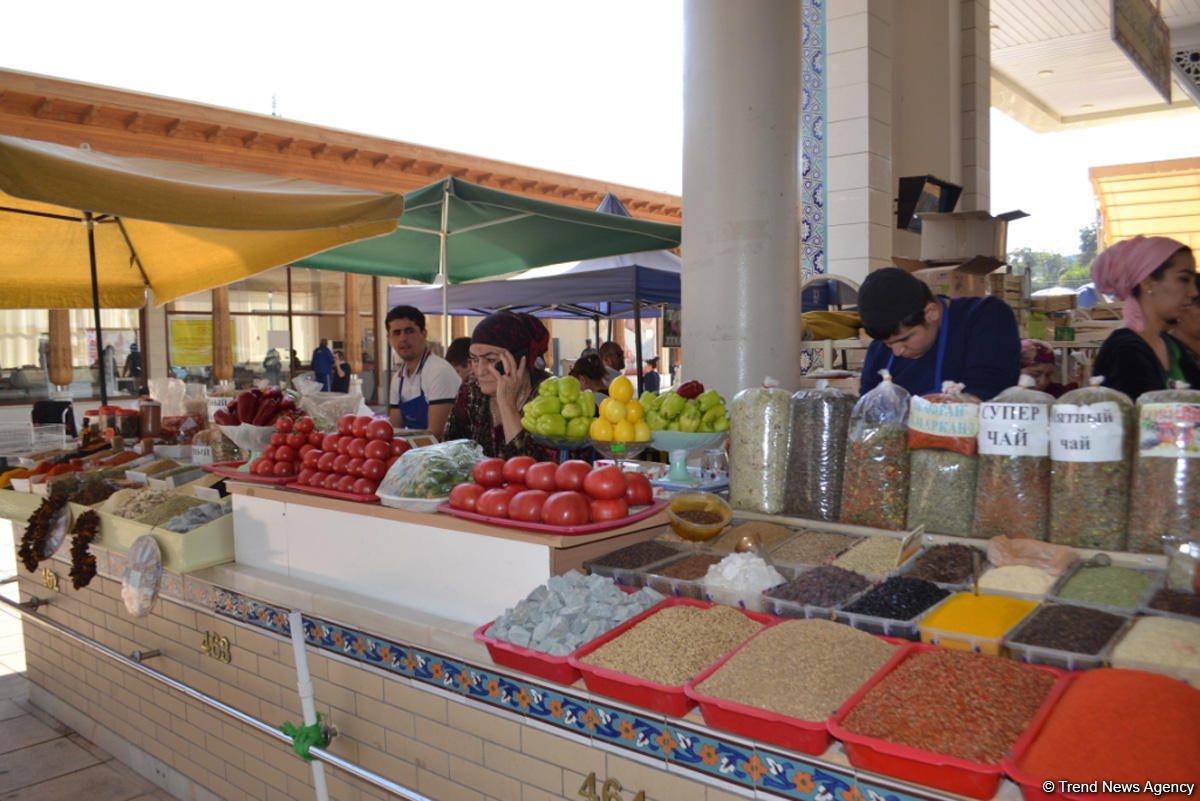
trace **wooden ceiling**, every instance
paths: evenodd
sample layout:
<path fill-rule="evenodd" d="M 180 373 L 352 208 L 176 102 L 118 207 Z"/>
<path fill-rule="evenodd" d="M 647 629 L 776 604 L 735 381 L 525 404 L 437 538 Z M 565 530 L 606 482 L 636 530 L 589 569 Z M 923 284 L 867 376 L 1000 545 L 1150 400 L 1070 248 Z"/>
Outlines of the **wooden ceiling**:
<path fill-rule="evenodd" d="M 408 192 L 448 175 L 514 193 L 593 210 L 607 191 L 615 194 L 634 217 L 678 224 L 681 220 L 681 197 L 425 147 L 272 117 L 14 71 L 0 70 L 0 133 L 76 146 L 86 143 L 98 151 L 196 163 L 395 192 Z"/>

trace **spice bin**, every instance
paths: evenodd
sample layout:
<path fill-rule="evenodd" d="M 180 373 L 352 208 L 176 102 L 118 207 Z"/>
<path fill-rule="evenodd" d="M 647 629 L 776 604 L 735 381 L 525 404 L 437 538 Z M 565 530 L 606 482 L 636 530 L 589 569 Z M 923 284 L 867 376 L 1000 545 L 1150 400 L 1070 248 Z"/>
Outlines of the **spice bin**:
<path fill-rule="evenodd" d="M 1068 671 L 1076 671 L 1092 669 L 1103 665 L 1108 657 L 1108 650 L 1112 644 L 1132 621 L 1130 617 L 1119 616 L 1123 622 L 1102 642 L 1094 653 L 1087 653 L 1033 644 L 1020 641 L 1040 615 L 1059 607 L 1082 609 L 1100 614 L 1111 614 L 1086 607 L 1063 604 L 1043 604 L 1004 637 L 1004 646 L 1012 658 L 1026 663 L 1048 665 Z"/>
<path fill-rule="evenodd" d="M 646 577 L 653 567 L 675 561 L 685 552 L 681 547 L 670 543 L 663 543 L 652 539 L 634 544 L 583 562 L 583 568 L 585 572 L 610 578 L 620 586 L 639 588 L 647 585 Z"/>
<path fill-rule="evenodd" d="M 951 595 L 927 611 L 918 626 L 921 641 L 953 649 L 971 651 L 996 656 L 1000 655 L 1004 636 L 1024 619 L 1038 606 L 1036 602 L 1005 595 L 975 594 L 971 592 L 959 592 Z M 948 617 L 950 621 L 961 620 L 963 625 L 953 622 L 945 622 Z"/>
<path fill-rule="evenodd" d="M 703 563 L 718 564 L 721 556 L 698 550 L 689 550 L 677 556 L 643 568 L 644 572 L 641 577 L 643 584 L 667 596 L 706 600 L 705 579 L 707 566 Z M 696 560 L 700 563 L 696 565 L 686 575 L 698 572 L 700 567 L 704 567 L 705 571 L 694 578 L 667 574 L 662 571 L 679 568 L 684 563 L 692 564 L 689 560 Z"/>
<path fill-rule="evenodd" d="M 1119 566 L 1089 567 L 1086 562 L 1079 562 L 1063 574 L 1047 596 L 1047 600 L 1086 606 L 1115 614 L 1129 615 L 1147 604 L 1162 583 L 1162 571 L 1125 567 L 1118 568 L 1145 575 L 1146 583 L 1140 594 L 1127 606 L 1080 598 L 1064 597 L 1062 592 L 1078 574 L 1086 570 L 1111 569 Z"/>
<path fill-rule="evenodd" d="M 833 617 L 835 621 L 844 623 L 871 633 L 915 641 L 919 639 L 918 622 L 928 610 L 946 597 L 950 593 L 930 582 L 922 582 L 933 589 L 928 591 L 928 603 L 923 604 L 914 601 L 914 607 L 919 607 L 912 615 L 905 619 L 891 618 L 853 610 L 855 604 L 869 603 L 881 594 L 889 592 L 887 583 L 896 581 L 899 577 L 893 577 L 882 583 L 872 586 L 850 599 L 840 608 L 834 610 Z"/>
<path fill-rule="evenodd" d="M 1131 619 L 1130 624 L 1115 636 L 1108 649 L 1107 656 L 1112 667 L 1156 673 L 1172 677 L 1200 688 L 1200 621 L 1185 617 L 1141 616 Z M 1159 650 L 1152 654 L 1146 650 L 1150 645 Z"/>
<path fill-rule="evenodd" d="M 860 590 L 847 592 L 841 600 L 832 604 L 809 603 L 776 596 L 771 594 L 784 585 L 769 589 L 763 593 L 763 611 L 780 617 L 809 619 L 814 618 L 833 620 L 835 610 L 839 609 L 862 591 L 869 588 L 869 584 Z M 820 566 L 795 566 L 776 564 L 789 583 L 806 574 L 810 574 Z"/>

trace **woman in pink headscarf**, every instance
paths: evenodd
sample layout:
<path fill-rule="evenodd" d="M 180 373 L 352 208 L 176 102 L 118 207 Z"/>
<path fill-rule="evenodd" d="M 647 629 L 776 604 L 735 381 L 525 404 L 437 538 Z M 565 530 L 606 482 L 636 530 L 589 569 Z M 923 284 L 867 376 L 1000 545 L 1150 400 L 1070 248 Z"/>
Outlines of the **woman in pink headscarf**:
<path fill-rule="evenodd" d="M 1124 327 L 1113 332 L 1104 342 L 1094 364 L 1093 374 L 1104 378 L 1103 385 L 1121 391 L 1136 400 L 1143 392 L 1168 388 L 1175 381 L 1186 381 L 1193 386 L 1200 386 L 1200 369 L 1184 357 L 1181 345 L 1166 332 L 1197 295 L 1195 257 L 1186 245 L 1167 237 L 1145 237 L 1140 235 L 1111 246 L 1098 256 L 1092 267 L 1092 276 L 1098 289 L 1123 301 Z"/>

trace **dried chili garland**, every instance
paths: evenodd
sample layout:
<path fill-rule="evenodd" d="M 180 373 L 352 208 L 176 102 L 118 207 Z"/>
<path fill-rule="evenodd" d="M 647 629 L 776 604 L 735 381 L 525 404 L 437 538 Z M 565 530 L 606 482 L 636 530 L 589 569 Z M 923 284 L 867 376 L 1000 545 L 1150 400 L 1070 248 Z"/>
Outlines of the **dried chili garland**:
<path fill-rule="evenodd" d="M 72 580 L 72 586 L 77 590 L 86 587 L 97 574 L 97 559 L 89 550 L 90 544 L 98 534 L 101 521 L 98 514 L 90 509 L 78 518 L 72 530 L 71 557 L 71 568 L 69 574 Z"/>
<path fill-rule="evenodd" d="M 56 494 L 46 497 L 39 506 L 27 520 L 27 526 L 22 538 L 17 554 L 27 570 L 33 572 L 43 558 L 43 551 L 51 530 L 52 524 L 56 516 L 65 506 L 67 499 L 64 494 Z"/>

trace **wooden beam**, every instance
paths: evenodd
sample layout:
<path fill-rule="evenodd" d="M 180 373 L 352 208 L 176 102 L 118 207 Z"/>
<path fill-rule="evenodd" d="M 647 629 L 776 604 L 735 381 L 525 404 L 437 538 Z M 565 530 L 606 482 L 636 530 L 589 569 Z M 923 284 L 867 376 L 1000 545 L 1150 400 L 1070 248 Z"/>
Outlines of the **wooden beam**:
<path fill-rule="evenodd" d="M 125 126 L 126 130 L 132 133 L 141 133 L 144 129 L 144 115 L 140 112 L 135 112 L 129 119 Z"/>
<path fill-rule="evenodd" d="M 34 115 L 40 118 L 48 118 L 53 108 L 53 100 L 46 98 L 42 98 L 35 108 Z"/>
<path fill-rule="evenodd" d="M 169 137 L 177 136 L 182 125 L 182 121 L 180 118 L 176 118 L 169 122 L 165 128 L 165 134 Z"/>
<path fill-rule="evenodd" d="M 99 108 L 94 104 L 89 104 L 81 117 L 81 124 L 86 125 L 92 125 L 99 116 Z M 0 96 L 2 96 L 4 92 L 0 92 Z"/>
<path fill-rule="evenodd" d="M 224 133 L 224 126 L 217 125 L 205 132 L 204 137 L 206 142 L 213 142 L 218 137 Z"/>

